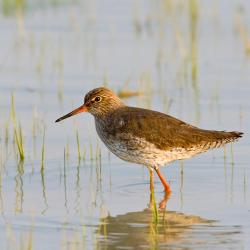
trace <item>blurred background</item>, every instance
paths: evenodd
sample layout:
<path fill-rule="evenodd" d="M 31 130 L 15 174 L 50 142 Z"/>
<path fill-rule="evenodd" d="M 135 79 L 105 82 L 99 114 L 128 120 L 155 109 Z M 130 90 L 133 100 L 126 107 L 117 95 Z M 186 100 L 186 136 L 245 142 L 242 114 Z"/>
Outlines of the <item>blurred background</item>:
<path fill-rule="evenodd" d="M 126 0 L 89 1 L 78 0 L 0 0 L 0 231 L 0 249 L 202 249 L 250 249 L 249 161 L 250 93 L 250 2 L 243 0 L 228 1 L 170 0 Z M 162 170 L 171 185 L 173 193 L 168 202 L 166 212 L 149 209 L 149 176 L 146 168 L 122 161 L 108 152 L 96 135 L 93 118 L 88 114 L 83 114 L 58 124 L 53 123 L 57 118 L 82 104 L 84 96 L 89 90 L 101 86 L 107 86 L 117 93 L 128 105 L 148 108 L 167 113 L 194 125 L 208 129 L 244 131 L 244 136 L 239 142 L 183 162 L 175 162 Z M 158 204 L 163 196 L 161 184 L 156 178 L 155 195 Z"/>

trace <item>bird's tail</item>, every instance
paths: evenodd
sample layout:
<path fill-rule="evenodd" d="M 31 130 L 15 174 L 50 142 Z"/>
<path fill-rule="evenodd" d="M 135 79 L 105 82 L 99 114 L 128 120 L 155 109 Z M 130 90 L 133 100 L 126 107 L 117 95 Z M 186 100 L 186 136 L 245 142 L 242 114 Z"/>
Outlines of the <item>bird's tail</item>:
<path fill-rule="evenodd" d="M 236 141 L 240 138 L 241 138 L 243 134 L 242 132 L 234 131 L 229 132 L 223 131 L 211 131 L 210 140 L 211 138 L 210 144 L 210 148 L 217 148 L 222 146 L 228 143 Z"/>
<path fill-rule="evenodd" d="M 228 132 L 222 131 L 221 133 L 220 131 L 221 137 L 221 139 L 226 143 L 235 141 L 242 137 L 243 133 L 241 132 L 236 131 Z"/>

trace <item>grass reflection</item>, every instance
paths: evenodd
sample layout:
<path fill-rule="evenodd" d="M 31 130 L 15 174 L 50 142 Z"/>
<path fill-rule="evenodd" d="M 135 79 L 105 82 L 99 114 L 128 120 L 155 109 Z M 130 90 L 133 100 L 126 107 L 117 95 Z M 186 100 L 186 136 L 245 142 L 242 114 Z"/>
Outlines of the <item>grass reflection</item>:
<path fill-rule="evenodd" d="M 17 173 L 15 177 L 15 191 L 16 195 L 15 202 L 15 212 L 17 213 L 21 213 L 23 210 L 24 192 L 23 189 L 23 177 L 22 179 L 24 172 L 24 162 L 20 160 L 17 166 Z"/>

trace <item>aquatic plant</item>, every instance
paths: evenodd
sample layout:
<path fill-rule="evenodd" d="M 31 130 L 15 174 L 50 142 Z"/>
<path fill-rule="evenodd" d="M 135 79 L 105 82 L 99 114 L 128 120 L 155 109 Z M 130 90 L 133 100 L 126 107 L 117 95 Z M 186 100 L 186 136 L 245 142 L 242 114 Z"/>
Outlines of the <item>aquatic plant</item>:
<path fill-rule="evenodd" d="M 12 14 L 20 10 L 23 10 L 25 8 L 26 4 L 26 0 L 2 0 L 2 8 L 3 14 L 7 16 Z"/>
<path fill-rule="evenodd" d="M 14 129 L 14 134 L 15 142 L 17 146 L 19 154 L 20 160 L 23 161 L 25 157 L 23 143 L 23 138 L 21 126 L 18 126 L 20 127 Z"/>
<path fill-rule="evenodd" d="M 78 158 L 78 164 L 80 164 L 81 160 L 81 154 L 80 141 L 79 136 L 78 129 L 76 129 L 76 138 L 77 144 Z"/>
<path fill-rule="evenodd" d="M 44 126 L 43 137 L 42 142 L 41 157 L 41 171 L 44 170 L 44 165 L 45 151 L 45 128 Z"/>
<path fill-rule="evenodd" d="M 14 94 L 12 94 L 11 97 L 11 116 L 13 125 L 14 133 L 14 141 L 19 153 L 19 157 L 21 161 L 23 161 L 25 157 L 24 146 L 23 139 L 23 135 L 21 125 L 18 124 L 16 118 L 15 106 L 14 101 Z"/>

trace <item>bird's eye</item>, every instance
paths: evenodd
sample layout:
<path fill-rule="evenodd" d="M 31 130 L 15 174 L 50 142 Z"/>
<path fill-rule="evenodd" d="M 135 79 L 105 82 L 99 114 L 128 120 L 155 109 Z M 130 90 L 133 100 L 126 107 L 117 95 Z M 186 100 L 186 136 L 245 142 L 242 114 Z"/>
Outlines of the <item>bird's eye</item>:
<path fill-rule="evenodd" d="M 96 98 L 95 96 L 95 101 L 98 102 L 102 101 L 101 100 L 101 97 L 97 96 Z"/>

